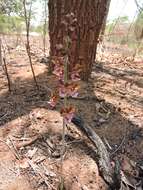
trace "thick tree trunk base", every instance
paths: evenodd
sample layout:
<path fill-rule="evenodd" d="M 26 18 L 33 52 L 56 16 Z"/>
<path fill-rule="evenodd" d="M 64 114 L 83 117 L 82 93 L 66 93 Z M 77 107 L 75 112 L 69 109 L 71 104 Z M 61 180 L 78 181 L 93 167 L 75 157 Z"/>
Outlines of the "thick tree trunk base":
<path fill-rule="evenodd" d="M 76 24 L 74 25 L 75 29 L 70 35 L 71 41 L 71 45 L 70 49 L 69 54 L 70 67 L 72 68 L 77 64 L 81 65 L 82 67 L 82 74 L 81 72 L 82 79 L 87 81 L 91 73 L 92 65 L 95 60 L 97 45 L 100 31 L 105 17 L 108 12 L 109 4 L 109 0 L 49 0 L 49 24 L 50 46 L 50 55 L 51 57 L 56 56 L 58 56 L 58 53 L 56 49 L 56 45 L 63 44 L 63 40 L 65 35 L 65 30 L 63 26 L 64 19 L 67 14 L 70 16 L 71 12 L 75 16 L 76 20 Z"/>

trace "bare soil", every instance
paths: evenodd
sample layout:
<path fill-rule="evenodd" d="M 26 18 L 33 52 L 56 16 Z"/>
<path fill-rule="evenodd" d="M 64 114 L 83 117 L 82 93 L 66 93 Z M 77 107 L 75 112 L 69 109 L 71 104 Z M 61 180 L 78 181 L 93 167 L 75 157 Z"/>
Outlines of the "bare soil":
<path fill-rule="evenodd" d="M 96 154 L 96 150 L 90 143 L 76 128 L 73 124 L 70 125 L 66 137 L 66 147 L 61 175 L 61 167 L 60 154 L 62 143 L 62 119 L 59 112 L 63 102 L 59 102 L 56 109 L 52 111 L 48 103 L 50 93 L 50 89 L 56 88 L 57 82 L 55 76 L 48 75 L 48 67 L 45 63 L 40 63 L 41 49 L 34 45 L 32 51 L 32 58 L 36 75 L 40 90 L 38 92 L 35 86 L 29 64 L 28 58 L 24 49 L 24 46 L 20 46 L 19 49 L 11 49 L 7 57 L 7 65 L 12 87 L 12 92 L 8 92 L 7 81 L 1 66 L 0 69 L 0 156 L 0 190 L 35 190 L 58 189 L 62 174 L 64 181 L 65 190 L 104 190 L 108 189 L 108 185 L 103 180 L 98 170 Z M 139 179 L 139 171 L 136 164 L 143 165 L 143 70 L 142 62 L 136 60 L 133 62 L 118 61 L 110 52 L 107 57 L 102 57 L 94 66 L 91 78 L 88 83 L 80 82 L 81 87 L 78 99 L 69 99 L 69 103 L 74 104 L 77 108 L 77 114 L 84 119 L 84 121 L 98 133 L 106 145 L 113 163 L 117 159 L 120 164 L 122 170 L 134 186 L 138 181 L 135 176 Z"/>

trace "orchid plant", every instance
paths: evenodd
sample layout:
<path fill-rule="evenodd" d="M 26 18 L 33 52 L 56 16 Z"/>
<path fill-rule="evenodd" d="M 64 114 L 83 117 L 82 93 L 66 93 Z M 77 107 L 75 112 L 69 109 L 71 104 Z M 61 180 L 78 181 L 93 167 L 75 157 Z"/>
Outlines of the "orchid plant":
<path fill-rule="evenodd" d="M 70 13 L 65 16 L 63 20 L 62 25 L 64 28 L 64 32 L 65 34 L 63 40 L 63 44 L 58 44 L 56 45 L 57 55 L 52 58 L 53 66 L 54 66 L 53 73 L 58 79 L 58 87 L 56 91 L 52 93 L 49 102 L 49 103 L 53 109 L 56 105 L 59 99 L 60 98 L 64 98 L 64 104 L 62 109 L 61 110 L 61 114 L 63 118 L 63 122 L 65 126 L 66 125 L 71 122 L 72 119 L 74 115 L 76 109 L 72 105 L 68 105 L 68 97 L 74 97 L 74 98 L 78 96 L 79 84 L 76 82 L 80 80 L 80 75 L 81 69 L 80 65 L 75 64 L 75 65 L 72 69 L 71 67 L 69 58 L 69 54 L 71 43 L 71 37 L 73 32 L 74 32 L 77 20 L 76 19 L 73 13 Z"/>

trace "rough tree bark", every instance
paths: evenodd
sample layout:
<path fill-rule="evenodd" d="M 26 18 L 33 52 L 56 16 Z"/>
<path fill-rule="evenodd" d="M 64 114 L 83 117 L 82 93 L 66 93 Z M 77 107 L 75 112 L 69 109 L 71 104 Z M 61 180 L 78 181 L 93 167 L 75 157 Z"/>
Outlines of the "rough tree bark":
<path fill-rule="evenodd" d="M 72 68 L 75 64 L 80 64 L 82 67 L 82 75 L 81 75 L 83 80 L 88 80 L 89 77 L 91 73 L 92 65 L 93 64 L 95 60 L 96 52 L 98 41 L 99 34 L 103 24 L 105 18 L 109 8 L 109 0 L 49 0 L 49 24 L 50 46 L 51 44 L 50 51 L 50 57 L 55 56 L 57 55 L 56 48 L 56 44 L 62 44 L 64 33 L 64 28 L 62 27 L 62 23 L 64 15 L 71 13 L 75 13 L 74 14 L 77 20 L 77 25 L 76 30 L 72 35 L 72 40 L 70 52 L 70 63 Z"/>
<path fill-rule="evenodd" d="M 108 0 L 107 4 L 106 5 L 106 12 L 104 16 L 103 22 L 100 34 L 103 38 L 103 36 L 105 32 L 107 19 L 108 14 L 111 1 L 112 0 Z"/>

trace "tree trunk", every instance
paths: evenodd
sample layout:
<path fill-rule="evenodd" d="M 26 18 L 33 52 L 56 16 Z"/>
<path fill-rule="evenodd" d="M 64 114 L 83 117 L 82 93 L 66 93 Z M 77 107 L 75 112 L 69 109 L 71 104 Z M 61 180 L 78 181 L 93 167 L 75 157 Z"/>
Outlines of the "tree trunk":
<path fill-rule="evenodd" d="M 72 67 L 76 65 L 74 64 L 80 64 L 82 67 L 82 79 L 87 81 L 91 73 L 92 68 L 92 64 L 93 64 L 95 60 L 96 52 L 98 41 L 99 34 L 105 17 L 108 12 L 109 6 L 109 0 L 49 0 L 49 22 L 50 48 L 50 57 L 55 56 L 57 55 L 56 48 L 55 48 L 57 44 L 63 44 L 64 29 L 62 25 L 63 18 L 66 14 L 73 13 L 77 20 L 77 24 L 76 29 L 71 39 L 72 41 L 70 51 L 70 66 Z"/>
<path fill-rule="evenodd" d="M 105 32 L 107 19 L 110 5 L 111 1 L 112 0 L 108 0 L 107 4 L 106 5 L 106 12 L 104 16 L 103 22 L 100 34 L 103 39 L 103 36 Z"/>

